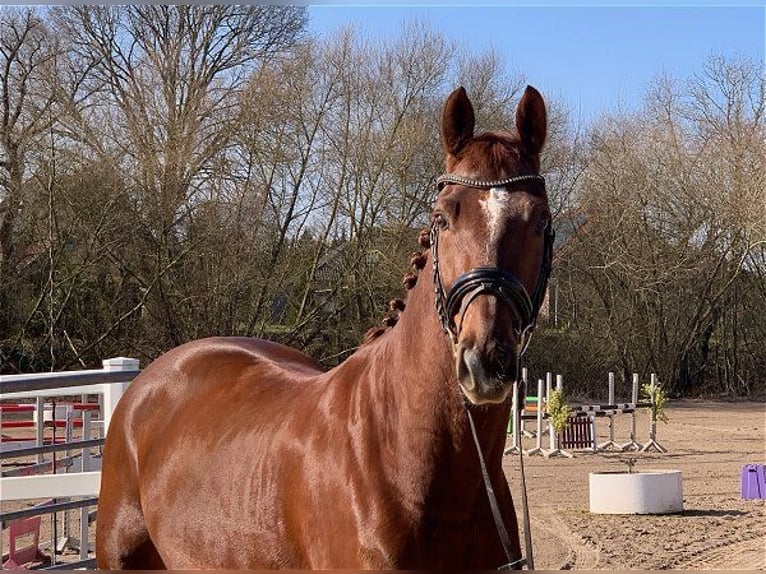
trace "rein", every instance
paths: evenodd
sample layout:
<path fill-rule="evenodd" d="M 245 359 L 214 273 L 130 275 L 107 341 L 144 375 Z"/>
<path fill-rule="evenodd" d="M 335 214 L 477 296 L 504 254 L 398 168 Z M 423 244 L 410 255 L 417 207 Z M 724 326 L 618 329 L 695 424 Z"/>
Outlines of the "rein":
<path fill-rule="evenodd" d="M 493 517 L 508 563 L 497 568 L 497 570 L 512 570 L 519 566 L 527 565 L 529 570 L 534 570 L 532 555 L 531 538 L 529 527 L 529 520 L 526 502 L 526 489 L 522 462 L 521 472 L 522 476 L 522 497 L 525 535 L 527 542 L 527 559 L 522 557 L 517 559 L 513 557 L 511 540 L 504 524 L 482 452 L 474 421 L 469 409 L 466 404 L 466 410 L 474 442 L 476 446 L 484 483 Z"/>
<path fill-rule="evenodd" d="M 459 276 L 449 291 L 445 292 L 439 269 L 438 243 L 439 239 L 439 228 L 435 222 L 431 226 L 430 235 L 436 310 L 443 329 L 449 336 L 454 348 L 457 343 L 459 331 L 454 319 L 457 314 L 461 313 L 461 321 L 471 303 L 480 295 L 490 294 L 504 302 L 512 311 L 517 338 L 517 362 L 528 348 L 544 296 L 552 265 L 553 246 L 555 234 L 550 222 L 545 230 L 543 257 L 537 283 L 531 297 L 520 281 L 513 274 L 498 267 L 478 267 Z M 520 451 L 523 524 L 527 558 L 514 558 L 511 541 L 503 520 L 486 465 L 473 419 L 468 405 L 464 404 L 480 464 L 483 479 L 493 517 L 508 563 L 501 566 L 497 570 L 514 569 L 525 564 L 529 570 L 534 570 L 532 546 L 523 459 L 523 455 Z M 446 173 L 437 179 L 437 188 L 440 192 L 447 184 L 456 184 L 479 189 L 502 187 L 524 181 L 545 181 L 541 175 L 523 175 L 495 181 L 480 181 Z"/>

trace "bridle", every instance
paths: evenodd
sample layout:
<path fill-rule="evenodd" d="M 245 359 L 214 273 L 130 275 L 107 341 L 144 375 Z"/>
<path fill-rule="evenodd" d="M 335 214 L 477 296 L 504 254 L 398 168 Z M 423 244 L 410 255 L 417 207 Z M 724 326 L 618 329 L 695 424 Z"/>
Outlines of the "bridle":
<path fill-rule="evenodd" d="M 517 335 L 517 362 L 525 352 L 530 341 L 544 296 L 551 270 L 555 233 L 550 222 L 546 226 L 544 238 L 543 258 L 536 286 L 531 296 L 520 281 L 513 274 L 498 267 L 478 267 L 460 275 L 446 294 L 439 270 L 438 242 L 439 238 L 439 227 L 435 221 L 431 225 L 430 235 L 436 310 L 443 329 L 449 336 L 454 348 L 458 342 L 459 328 L 453 319 L 459 312 L 463 318 L 471 303 L 480 295 L 489 294 L 497 298 L 510 308 L 514 319 L 514 329 Z M 493 517 L 508 562 L 497 570 L 513 569 L 525 565 L 532 571 L 534 566 L 523 462 L 523 456 L 520 452 L 522 504 L 526 552 L 526 558 L 514 558 L 512 546 L 491 482 L 470 410 L 464 402 L 465 409 L 478 456 L 484 483 Z M 517 176 L 495 181 L 480 181 L 446 173 L 437 179 L 438 192 L 449 184 L 457 184 L 479 189 L 487 189 L 504 187 L 525 181 L 545 182 L 544 178 L 537 174 Z"/>
<path fill-rule="evenodd" d="M 514 327 L 517 337 L 517 357 L 523 355 L 528 346 L 545 293 L 552 264 L 553 245 L 555 236 L 552 226 L 549 222 L 544 232 L 543 260 L 535 288 L 531 296 L 517 277 L 510 272 L 498 267 L 477 267 L 459 276 L 448 292 L 445 292 L 439 269 L 438 243 L 439 239 L 439 227 L 435 221 L 431 225 L 430 236 L 436 310 L 443 328 L 455 346 L 459 335 L 459 328 L 456 324 L 454 318 L 459 312 L 463 317 L 471 303 L 479 296 L 485 294 L 493 295 L 505 304 L 512 312 L 514 319 Z M 525 181 L 545 182 L 544 178 L 537 174 L 517 176 L 495 181 L 485 181 L 475 180 L 451 174 L 444 174 L 437 179 L 437 188 L 440 192 L 447 184 L 457 184 L 478 189 L 487 189 L 504 187 Z"/>

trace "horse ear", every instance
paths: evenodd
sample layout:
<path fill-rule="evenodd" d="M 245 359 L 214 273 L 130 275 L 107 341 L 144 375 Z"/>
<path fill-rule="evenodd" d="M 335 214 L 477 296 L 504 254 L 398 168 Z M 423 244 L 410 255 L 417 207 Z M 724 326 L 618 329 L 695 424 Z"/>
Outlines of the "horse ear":
<path fill-rule="evenodd" d="M 448 98 L 443 109 L 441 129 L 441 139 L 443 148 L 446 154 L 455 156 L 473 136 L 475 124 L 475 118 L 473 106 L 467 96 L 465 89 L 461 86 L 452 92 Z"/>
<path fill-rule="evenodd" d="M 545 104 L 541 95 L 536 89 L 528 85 L 518 105 L 516 113 L 516 127 L 525 150 L 531 155 L 539 155 L 545 142 L 547 130 L 547 118 Z"/>

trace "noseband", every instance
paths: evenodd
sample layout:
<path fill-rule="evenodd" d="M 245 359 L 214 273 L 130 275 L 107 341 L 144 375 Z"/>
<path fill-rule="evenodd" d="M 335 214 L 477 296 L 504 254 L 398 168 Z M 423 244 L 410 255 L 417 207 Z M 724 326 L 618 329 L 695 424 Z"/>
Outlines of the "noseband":
<path fill-rule="evenodd" d="M 489 294 L 506 304 L 512 312 L 514 319 L 514 329 L 517 335 L 517 356 L 521 356 L 528 346 L 545 293 L 551 269 L 553 246 L 555 235 L 551 223 L 545 228 L 543 258 L 536 286 L 531 296 L 517 277 L 511 273 L 498 267 L 478 267 L 460 275 L 447 294 L 444 288 L 439 270 L 438 244 L 439 236 L 439 227 L 433 222 L 430 232 L 436 310 L 441 322 L 442 327 L 455 345 L 457 343 L 459 330 L 453 318 L 460 312 L 463 317 L 471 303 L 480 295 Z M 489 189 L 495 187 L 503 187 L 525 181 L 545 181 L 541 175 L 523 175 L 495 181 L 478 181 L 446 173 L 437 179 L 437 187 L 440 192 L 446 184 L 457 184 L 479 189 Z"/>

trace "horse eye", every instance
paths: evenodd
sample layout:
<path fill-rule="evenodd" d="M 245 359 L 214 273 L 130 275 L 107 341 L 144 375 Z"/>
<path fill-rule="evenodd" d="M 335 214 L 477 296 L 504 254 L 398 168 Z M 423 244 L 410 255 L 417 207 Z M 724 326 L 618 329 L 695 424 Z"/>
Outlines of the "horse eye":
<path fill-rule="evenodd" d="M 449 223 L 445 215 L 441 212 L 435 212 L 433 216 L 433 220 L 437 227 L 442 230 L 447 229 L 449 225 Z"/>

